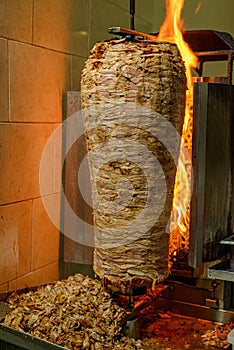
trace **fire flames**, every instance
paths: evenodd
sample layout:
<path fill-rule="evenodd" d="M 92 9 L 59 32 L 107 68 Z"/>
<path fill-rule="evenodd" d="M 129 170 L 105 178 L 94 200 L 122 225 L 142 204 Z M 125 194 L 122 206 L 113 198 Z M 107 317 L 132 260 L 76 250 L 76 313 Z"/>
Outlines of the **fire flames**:
<path fill-rule="evenodd" d="M 181 18 L 181 14 L 185 0 L 167 0 L 166 3 L 167 8 L 166 17 L 160 29 L 158 40 L 176 43 L 183 59 L 185 64 L 187 81 L 186 103 L 185 114 L 182 136 L 181 150 L 179 158 L 175 183 L 172 215 L 171 215 L 169 257 L 179 250 L 188 250 L 189 242 L 190 209 L 191 185 L 191 165 L 192 143 L 192 128 L 193 106 L 193 93 L 192 68 L 196 68 L 197 64 L 197 58 L 183 38 L 182 30 L 183 22 Z M 182 148 L 184 149 L 185 146 L 190 157 L 186 157 L 186 152 L 182 152 Z"/>

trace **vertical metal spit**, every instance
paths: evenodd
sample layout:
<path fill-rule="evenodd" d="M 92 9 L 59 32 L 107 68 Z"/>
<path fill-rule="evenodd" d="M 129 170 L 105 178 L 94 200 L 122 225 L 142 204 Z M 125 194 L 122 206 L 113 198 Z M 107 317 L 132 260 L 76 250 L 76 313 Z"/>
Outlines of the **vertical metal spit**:
<path fill-rule="evenodd" d="M 135 0 L 130 0 L 130 28 L 131 30 L 135 30 Z"/>

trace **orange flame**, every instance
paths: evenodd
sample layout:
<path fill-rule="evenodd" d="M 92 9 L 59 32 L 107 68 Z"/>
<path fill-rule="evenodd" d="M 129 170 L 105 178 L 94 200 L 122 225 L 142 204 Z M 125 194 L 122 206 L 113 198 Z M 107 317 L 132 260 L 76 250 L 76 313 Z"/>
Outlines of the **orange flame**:
<path fill-rule="evenodd" d="M 182 29 L 183 22 L 181 19 L 181 14 L 184 4 L 184 0 L 167 0 L 166 3 L 167 8 L 166 17 L 164 22 L 160 29 L 158 40 L 176 43 L 183 59 L 185 64 L 187 81 L 186 103 L 184 123 L 183 127 L 181 149 L 185 146 L 190 156 L 186 158 L 184 152 L 180 152 L 174 190 L 173 208 L 171 218 L 171 224 L 170 229 L 171 233 L 170 242 L 169 255 L 173 254 L 176 250 L 183 249 L 188 249 L 189 241 L 190 208 L 191 182 L 191 164 L 192 142 L 192 123 L 193 93 L 192 68 L 196 68 L 197 64 L 197 58 L 183 38 Z"/>

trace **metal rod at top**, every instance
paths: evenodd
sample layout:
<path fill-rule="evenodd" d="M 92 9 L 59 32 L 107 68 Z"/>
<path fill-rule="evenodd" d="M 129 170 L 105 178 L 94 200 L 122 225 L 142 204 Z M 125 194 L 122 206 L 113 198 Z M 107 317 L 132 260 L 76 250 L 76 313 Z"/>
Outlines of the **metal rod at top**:
<path fill-rule="evenodd" d="M 131 30 L 135 30 L 135 0 L 130 0 L 130 28 Z"/>

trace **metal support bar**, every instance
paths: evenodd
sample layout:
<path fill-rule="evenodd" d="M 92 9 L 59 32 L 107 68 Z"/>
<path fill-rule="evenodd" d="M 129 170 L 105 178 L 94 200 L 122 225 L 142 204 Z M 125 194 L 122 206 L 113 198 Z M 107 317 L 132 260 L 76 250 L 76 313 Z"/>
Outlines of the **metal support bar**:
<path fill-rule="evenodd" d="M 194 86 L 194 104 L 193 139 L 193 169 L 195 181 L 194 186 L 191 204 L 190 238 L 189 262 L 189 266 L 194 267 L 199 267 L 202 263 L 203 241 L 204 209 L 204 194 L 205 182 L 206 160 L 206 141 L 207 119 L 207 107 L 208 87 L 208 83 L 196 83 Z"/>
<path fill-rule="evenodd" d="M 130 0 L 130 26 L 131 30 L 135 30 L 135 0 Z"/>
<path fill-rule="evenodd" d="M 160 298 L 154 305 L 155 307 L 160 309 L 164 308 L 169 310 L 173 313 L 202 319 L 207 320 L 214 322 L 224 323 L 228 324 L 234 321 L 234 313 L 230 311 L 211 308 L 210 307 L 193 304 L 180 301 Z"/>
<path fill-rule="evenodd" d="M 232 51 L 230 54 L 229 52 L 228 59 L 228 72 L 229 84 L 232 84 L 232 80 L 233 66 L 234 54 Z"/>

